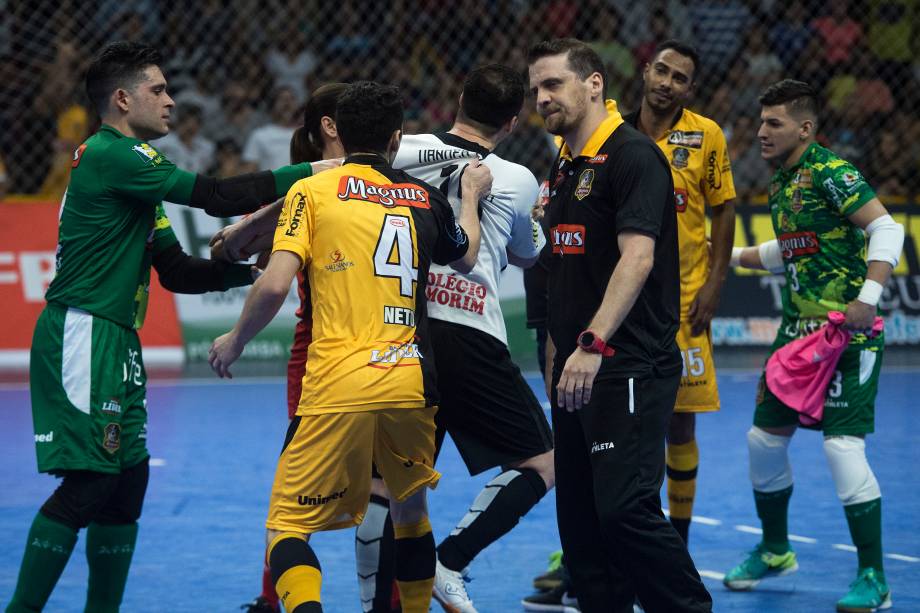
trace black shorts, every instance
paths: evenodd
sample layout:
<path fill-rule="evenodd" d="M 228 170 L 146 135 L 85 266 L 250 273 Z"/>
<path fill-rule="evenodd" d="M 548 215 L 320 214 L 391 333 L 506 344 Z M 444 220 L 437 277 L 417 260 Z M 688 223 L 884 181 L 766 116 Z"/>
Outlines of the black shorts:
<path fill-rule="evenodd" d="M 506 346 L 491 335 L 467 326 L 431 319 L 429 327 L 437 370 L 440 404 L 435 419 L 438 428 L 436 441 L 439 452 L 446 430 L 456 445 L 472 476 L 494 467 L 528 459 L 551 450 L 553 446 L 551 429 L 540 403 L 512 360 Z"/>

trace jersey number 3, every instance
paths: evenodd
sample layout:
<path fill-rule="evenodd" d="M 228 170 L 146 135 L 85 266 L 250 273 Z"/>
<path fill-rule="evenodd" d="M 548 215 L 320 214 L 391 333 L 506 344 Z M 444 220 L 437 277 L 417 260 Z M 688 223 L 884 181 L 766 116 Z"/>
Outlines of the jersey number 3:
<path fill-rule="evenodd" d="M 418 269 L 413 266 L 415 251 L 412 238 L 411 219 L 406 216 L 386 214 L 374 254 L 374 265 L 375 275 L 381 277 L 395 278 L 399 280 L 400 290 L 400 295 L 406 297 L 413 297 L 418 275 Z"/>

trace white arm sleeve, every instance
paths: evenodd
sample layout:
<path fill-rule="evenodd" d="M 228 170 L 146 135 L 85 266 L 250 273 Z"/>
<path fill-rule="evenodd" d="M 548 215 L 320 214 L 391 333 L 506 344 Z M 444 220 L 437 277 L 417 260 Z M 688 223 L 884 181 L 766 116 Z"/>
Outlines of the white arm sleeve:
<path fill-rule="evenodd" d="M 758 247 L 759 257 L 764 268 L 769 271 L 775 273 L 779 273 L 784 271 L 784 265 L 781 252 L 778 241 L 775 239 L 761 244 Z"/>
<path fill-rule="evenodd" d="M 895 222 L 891 215 L 887 214 L 875 219 L 866 226 L 865 230 L 869 237 L 867 256 L 867 261 L 876 261 L 887 262 L 893 267 L 897 266 L 903 246 L 905 232 L 902 224 Z"/>

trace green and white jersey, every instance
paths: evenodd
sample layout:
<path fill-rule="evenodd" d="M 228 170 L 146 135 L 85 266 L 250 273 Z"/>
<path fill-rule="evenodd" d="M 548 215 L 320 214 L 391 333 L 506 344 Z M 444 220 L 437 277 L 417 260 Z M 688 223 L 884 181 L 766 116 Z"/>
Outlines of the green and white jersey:
<path fill-rule="evenodd" d="M 875 193 L 853 165 L 816 143 L 812 143 L 793 167 L 778 169 L 771 179 L 769 202 L 773 225 L 781 250 L 785 268 L 786 284 L 782 291 L 783 321 L 779 332 L 781 336 L 796 337 L 812 331 L 826 321 L 826 314 L 833 310 L 845 311 L 847 304 L 856 298 L 862 286 L 867 270 L 865 232 L 847 218 L 874 197 Z"/>
<path fill-rule="evenodd" d="M 99 131 L 86 140 L 75 153 L 70 181 L 61 204 L 56 262 L 56 274 L 46 294 L 46 301 L 80 309 L 130 328 L 141 328 L 146 311 L 152 255 L 177 241 L 162 206 L 162 200 L 179 178 L 180 173 L 174 165 L 147 143 L 124 135 L 110 126 L 104 125 Z"/>

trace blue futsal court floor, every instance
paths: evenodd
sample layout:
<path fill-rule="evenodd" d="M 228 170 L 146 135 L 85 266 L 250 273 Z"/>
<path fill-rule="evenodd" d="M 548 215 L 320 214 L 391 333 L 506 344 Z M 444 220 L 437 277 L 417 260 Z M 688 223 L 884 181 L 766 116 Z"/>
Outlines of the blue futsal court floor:
<path fill-rule="evenodd" d="M 231 612 L 260 592 L 263 524 L 274 467 L 286 429 L 283 382 L 279 379 L 215 380 L 152 382 L 149 391 L 149 446 L 152 456 L 151 478 L 136 551 L 122 610 L 129 612 Z M 800 572 L 764 583 L 752 593 L 728 593 L 720 583 L 721 574 L 741 559 L 744 552 L 758 541 L 757 520 L 748 478 L 745 433 L 750 425 L 757 372 L 723 370 L 719 378 L 723 411 L 697 419 L 701 456 L 695 521 L 691 529 L 690 550 L 719 612 L 830 611 L 855 575 L 856 565 L 842 509 L 837 500 L 817 433 L 799 431 L 791 447 L 795 485 L 790 514 L 790 529 L 799 558 Z M 920 370 L 884 369 L 877 404 L 877 434 L 869 436 L 868 454 L 883 491 L 885 564 L 896 611 L 920 612 L 920 395 Z M 27 532 L 36 510 L 56 485 L 53 478 L 36 474 L 28 391 L 20 385 L 0 388 L 0 606 L 5 605 L 12 594 Z M 469 591 L 480 612 L 522 611 L 518 600 L 530 592 L 531 578 L 544 569 L 547 555 L 558 546 L 552 492 L 506 537 L 482 553 L 472 565 Z M 324 570 L 323 599 L 326 612 L 360 612 L 354 569 L 353 530 L 319 534 L 312 540 Z M 491 475 L 470 479 L 455 449 L 448 442 L 438 467 L 444 475 L 439 488 L 430 494 L 431 517 L 437 540 L 447 534 Z M 46 610 L 68 612 L 83 610 L 87 572 L 82 536 Z"/>

